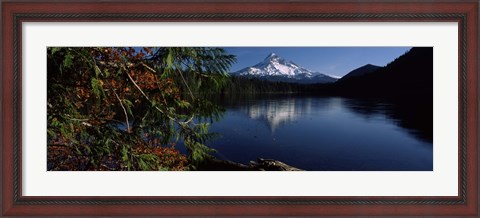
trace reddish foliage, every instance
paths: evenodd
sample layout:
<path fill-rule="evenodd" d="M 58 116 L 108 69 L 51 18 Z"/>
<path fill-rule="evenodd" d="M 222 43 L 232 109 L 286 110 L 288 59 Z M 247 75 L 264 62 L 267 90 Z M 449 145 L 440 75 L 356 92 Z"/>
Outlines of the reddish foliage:
<path fill-rule="evenodd" d="M 167 168 L 171 170 L 186 170 L 187 168 L 188 162 L 186 156 L 182 154 L 180 154 L 178 150 L 174 148 L 173 144 L 171 147 L 167 147 L 155 146 L 156 147 L 148 146 L 140 146 L 136 147 L 133 151 L 133 153 L 138 154 L 153 154 L 159 157 L 160 162 L 162 166 L 162 167 Z"/>
<path fill-rule="evenodd" d="M 48 170 L 67 171 L 83 171 L 87 170 L 94 171 L 112 171 L 127 170 L 127 164 L 123 162 L 120 158 L 114 155 L 100 157 L 97 164 L 91 164 L 90 156 L 83 155 L 79 155 L 77 150 L 73 146 L 55 145 L 48 145 L 47 156 Z M 155 147 L 140 145 L 133 149 L 134 155 L 153 154 L 159 158 L 160 168 L 176 171 L 188 170 L 188 161 L 185 155 L 180 153 L 173 145 L 169 147 Z"/>

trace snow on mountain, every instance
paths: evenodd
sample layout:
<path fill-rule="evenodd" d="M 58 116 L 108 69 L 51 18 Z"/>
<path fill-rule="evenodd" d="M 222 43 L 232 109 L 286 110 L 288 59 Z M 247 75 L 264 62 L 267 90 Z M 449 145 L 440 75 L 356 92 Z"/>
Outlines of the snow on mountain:
<path fill-rule="evenodd" d="M 334 82 L 338 79 L 327 75 L 309 70 L 298 65 L 291 61 L 286 60 L 274 53 L 271 53 L 261 62 L 253 66 L 245 68 L 233 73 L 233 75 L 240 76 L 262 79 L 272 81 L 290 82 L 297 83 L 330 83 Z"/>

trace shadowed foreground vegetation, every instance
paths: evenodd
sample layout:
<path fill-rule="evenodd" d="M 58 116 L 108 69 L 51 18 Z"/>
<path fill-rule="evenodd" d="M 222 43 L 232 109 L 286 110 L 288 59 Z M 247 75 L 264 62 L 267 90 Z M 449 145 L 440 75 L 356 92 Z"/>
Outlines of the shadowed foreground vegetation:
<path fill-rule="evenodd" d="M 222 111 L 201 94 L 219 91 L 227 81 L 228 69 L 235 60 L 233 55 L 226 54 L 224 50 L 219 48 L 111 48 L 85 48 L 81 47 L 71 48 L 52 47 L 47 49 L 48 81 L 47 93 L 48 133 L 48 170 L 193 170 L 201 163 L 210 157 L 213 150 L 205 145 L 206 141 L 213 136 L 208 131 L 209 123 L 199 121 L 198 117 L 218 117 Z M 180 154 L 171 142 L 181 138 L 188 150 L 188 155 Z"/>

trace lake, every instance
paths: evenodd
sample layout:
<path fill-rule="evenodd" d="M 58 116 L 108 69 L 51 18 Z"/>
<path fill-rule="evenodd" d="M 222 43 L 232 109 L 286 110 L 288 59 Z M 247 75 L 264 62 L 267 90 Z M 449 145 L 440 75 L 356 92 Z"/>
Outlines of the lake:
<path fill-rule="evenodd" d="M 254 98 L 225 99 L 220 103 L 227 109 L 221 119 L 211 124 L 210 132 L 217 132 L 222 136 L 207 144 L 217 150 L 215 157 L 245 164 L 258 158 L 273 159 L 278 160 L 298 168 L 311 171 L 433 171 L 432 115 L 432 109 L 430 104 L 422 104 L 405 101 L 392 101 L 373 99 L 353 99 L 338 97 L 276 96 L 266 96 Z"/>

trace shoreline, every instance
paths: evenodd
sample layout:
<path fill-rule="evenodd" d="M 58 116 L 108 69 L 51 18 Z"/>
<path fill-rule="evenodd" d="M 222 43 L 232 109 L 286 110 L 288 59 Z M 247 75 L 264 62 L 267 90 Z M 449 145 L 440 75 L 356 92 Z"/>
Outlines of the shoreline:
<path fill-rule="evenodd" d="M 235 162 L 228 160 L 222 160 L 214 158 L 208 161 L 204 164 L 198 167 L 197 171 L 304 171 L 304 170 L 294 167 L 280 161 L 272 159 L 268 159 L 258 158 L 257 161 L 252 161 L 247 165 L 240 163 Z"/>

